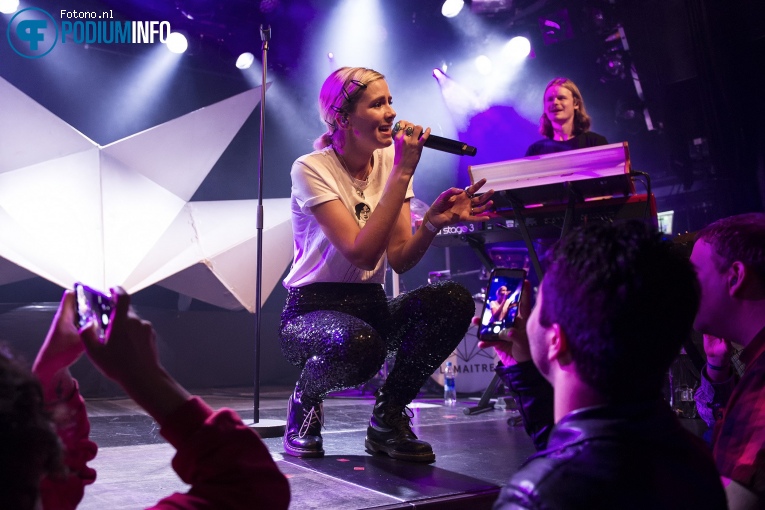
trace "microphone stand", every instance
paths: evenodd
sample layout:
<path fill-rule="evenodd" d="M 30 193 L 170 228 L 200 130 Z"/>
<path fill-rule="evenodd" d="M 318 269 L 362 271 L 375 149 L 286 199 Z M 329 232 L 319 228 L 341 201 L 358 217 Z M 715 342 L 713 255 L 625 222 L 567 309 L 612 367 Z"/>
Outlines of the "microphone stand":
<path fill-rule="evenodd" d="M 253 423 L 249 426 L 257 431 L 261 437 L 278 437 L 284 434 L 286 422 L 278 420 L 260 420 L 259 411 L 260 373 L 261 317 L 262 281 L 263 219 L 263 177 L 264 155 L 265 110 L 267 67 L 267 53 L 269 46 L 271 31 L 270 25 L 265 29 L 261 24 L 260 31 L 262 43 L 262 76 L 260 110 L 259 156 L 258 175 L 258 198 L 256 231 L 257 229 L 256 282 L 256 300 L 255 304 L 256 324 L 256 330 L 254 360 L 254 369 Z"/>

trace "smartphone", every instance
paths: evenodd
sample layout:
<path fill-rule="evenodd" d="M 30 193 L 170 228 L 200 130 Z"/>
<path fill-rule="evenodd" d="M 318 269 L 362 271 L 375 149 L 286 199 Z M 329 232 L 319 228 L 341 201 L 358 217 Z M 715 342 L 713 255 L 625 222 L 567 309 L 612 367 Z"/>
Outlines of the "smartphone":
<path fill-rule="evenodd" d="M 76 303 L 75 326 L 81 329 L 90 322 L 96 323 L 98 336 L 103 341 L 105 338 L 105 334 L 110 321 L 111 314 L 114 304 L 112 296 L 91 288 L 78 282 L 74 286 L 74 290 L 76 298 Z"/>
<path fill-rule="evenodd" d="M 513 326 L 517 314 L 524 281 L 527 275 L 525 269 L 494 268 L 491 272 L 483 309 L 481 314 L 478 335 L 478 339 L 484 341 L 498 341 L 498 333 L 502 330 Z"/>

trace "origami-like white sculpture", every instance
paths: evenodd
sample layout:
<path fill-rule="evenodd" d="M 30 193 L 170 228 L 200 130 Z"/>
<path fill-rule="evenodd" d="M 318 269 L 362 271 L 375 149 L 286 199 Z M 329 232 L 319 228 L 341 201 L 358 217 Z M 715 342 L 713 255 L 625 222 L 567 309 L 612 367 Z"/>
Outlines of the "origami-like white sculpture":
<path fill-rule="evenodd" d="M 38 275 L 66 288 L 78 280 L 101 290 L 121 284 L 130 294 L 155 284 L 225 308 L 255 310 L 257 256 L 257 200 L 190 202 L 191 197 L 258 103 L 259 87 L 105 146 L 99 146 L 0 77 L 0 285 Z M 264 200 L 262 300 L 266 299 L 293 257 L 289 198 Z"/>

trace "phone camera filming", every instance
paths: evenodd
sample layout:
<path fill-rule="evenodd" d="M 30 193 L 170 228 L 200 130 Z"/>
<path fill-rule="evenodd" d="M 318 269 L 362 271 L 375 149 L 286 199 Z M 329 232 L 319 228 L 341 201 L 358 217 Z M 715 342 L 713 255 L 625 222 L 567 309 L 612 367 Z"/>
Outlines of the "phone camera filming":
<path fill-rule="evenodd" d="M 103 342 L 106 330 L 109 324 L 113 304 L 111 296 L 76 282 L 74 287 L 76 299 L 76 311 L 75 324 L 80 330 L 91 323 L 95 323 L 97 328 L 97 334 Z"/>
<path fill-rule="evenodd" d="M 499 333 L 503 330 L 513 326 L 517 313 L 526 272 L 521 269 L 495 268 L 492 272 L 485 297 L 485 301 L 478 333 L 478 339 L 485 341 L 497 341 Z"/>

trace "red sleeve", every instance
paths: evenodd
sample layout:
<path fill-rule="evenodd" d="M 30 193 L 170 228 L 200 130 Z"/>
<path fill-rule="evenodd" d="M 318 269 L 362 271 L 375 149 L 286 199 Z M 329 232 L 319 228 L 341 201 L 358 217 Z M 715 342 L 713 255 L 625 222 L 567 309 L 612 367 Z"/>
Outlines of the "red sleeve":
<path fill-rule="evenodd" d="M 227 408 L 214 412 L 199 397 L 193 397 L 161 424 L 161 434 L 178 450 L 172 462 L 173 468 L 184 482 L 192 486 L 187 494 L 176 493 L 160 501 L 153 509 L 160 510 L 221 509 L 240 509 L 265 508 L 277 510 L 289 508 L 290 492 L 287 480 L 277 467 L 265 445 L 254 431 L 246 426 L 235 412 Z"/>
<path fill-rule="evenodd" d="M 755 366 L 747 368 L 739 383 L 734 389 L 723 413 L 722 419 L 715 424 L 713 446 L 715 461 L 720 474 L 737 482 L 763 499 L 765 495 L 765 426 L 765 356 Z"/>
<path fill-rule="evenodd" d="M 86 464 L 95 457 L 97 450 L 97 445 L 89 439 L 90 426 L 84 401 L 79 393 L 77 384 L 75 380 L 75 389 L 68 400 L 48 404 L 47 407 L 51 414 L 64 449 L 64 463 L 68 470 L 65 477 L 61 478 L 44 477 L 41 482 L 40 491 L 43 510 L 64 510 L 75 509 L 83 497 L 85 485 L 93 484 L 97 472 Z"/>

